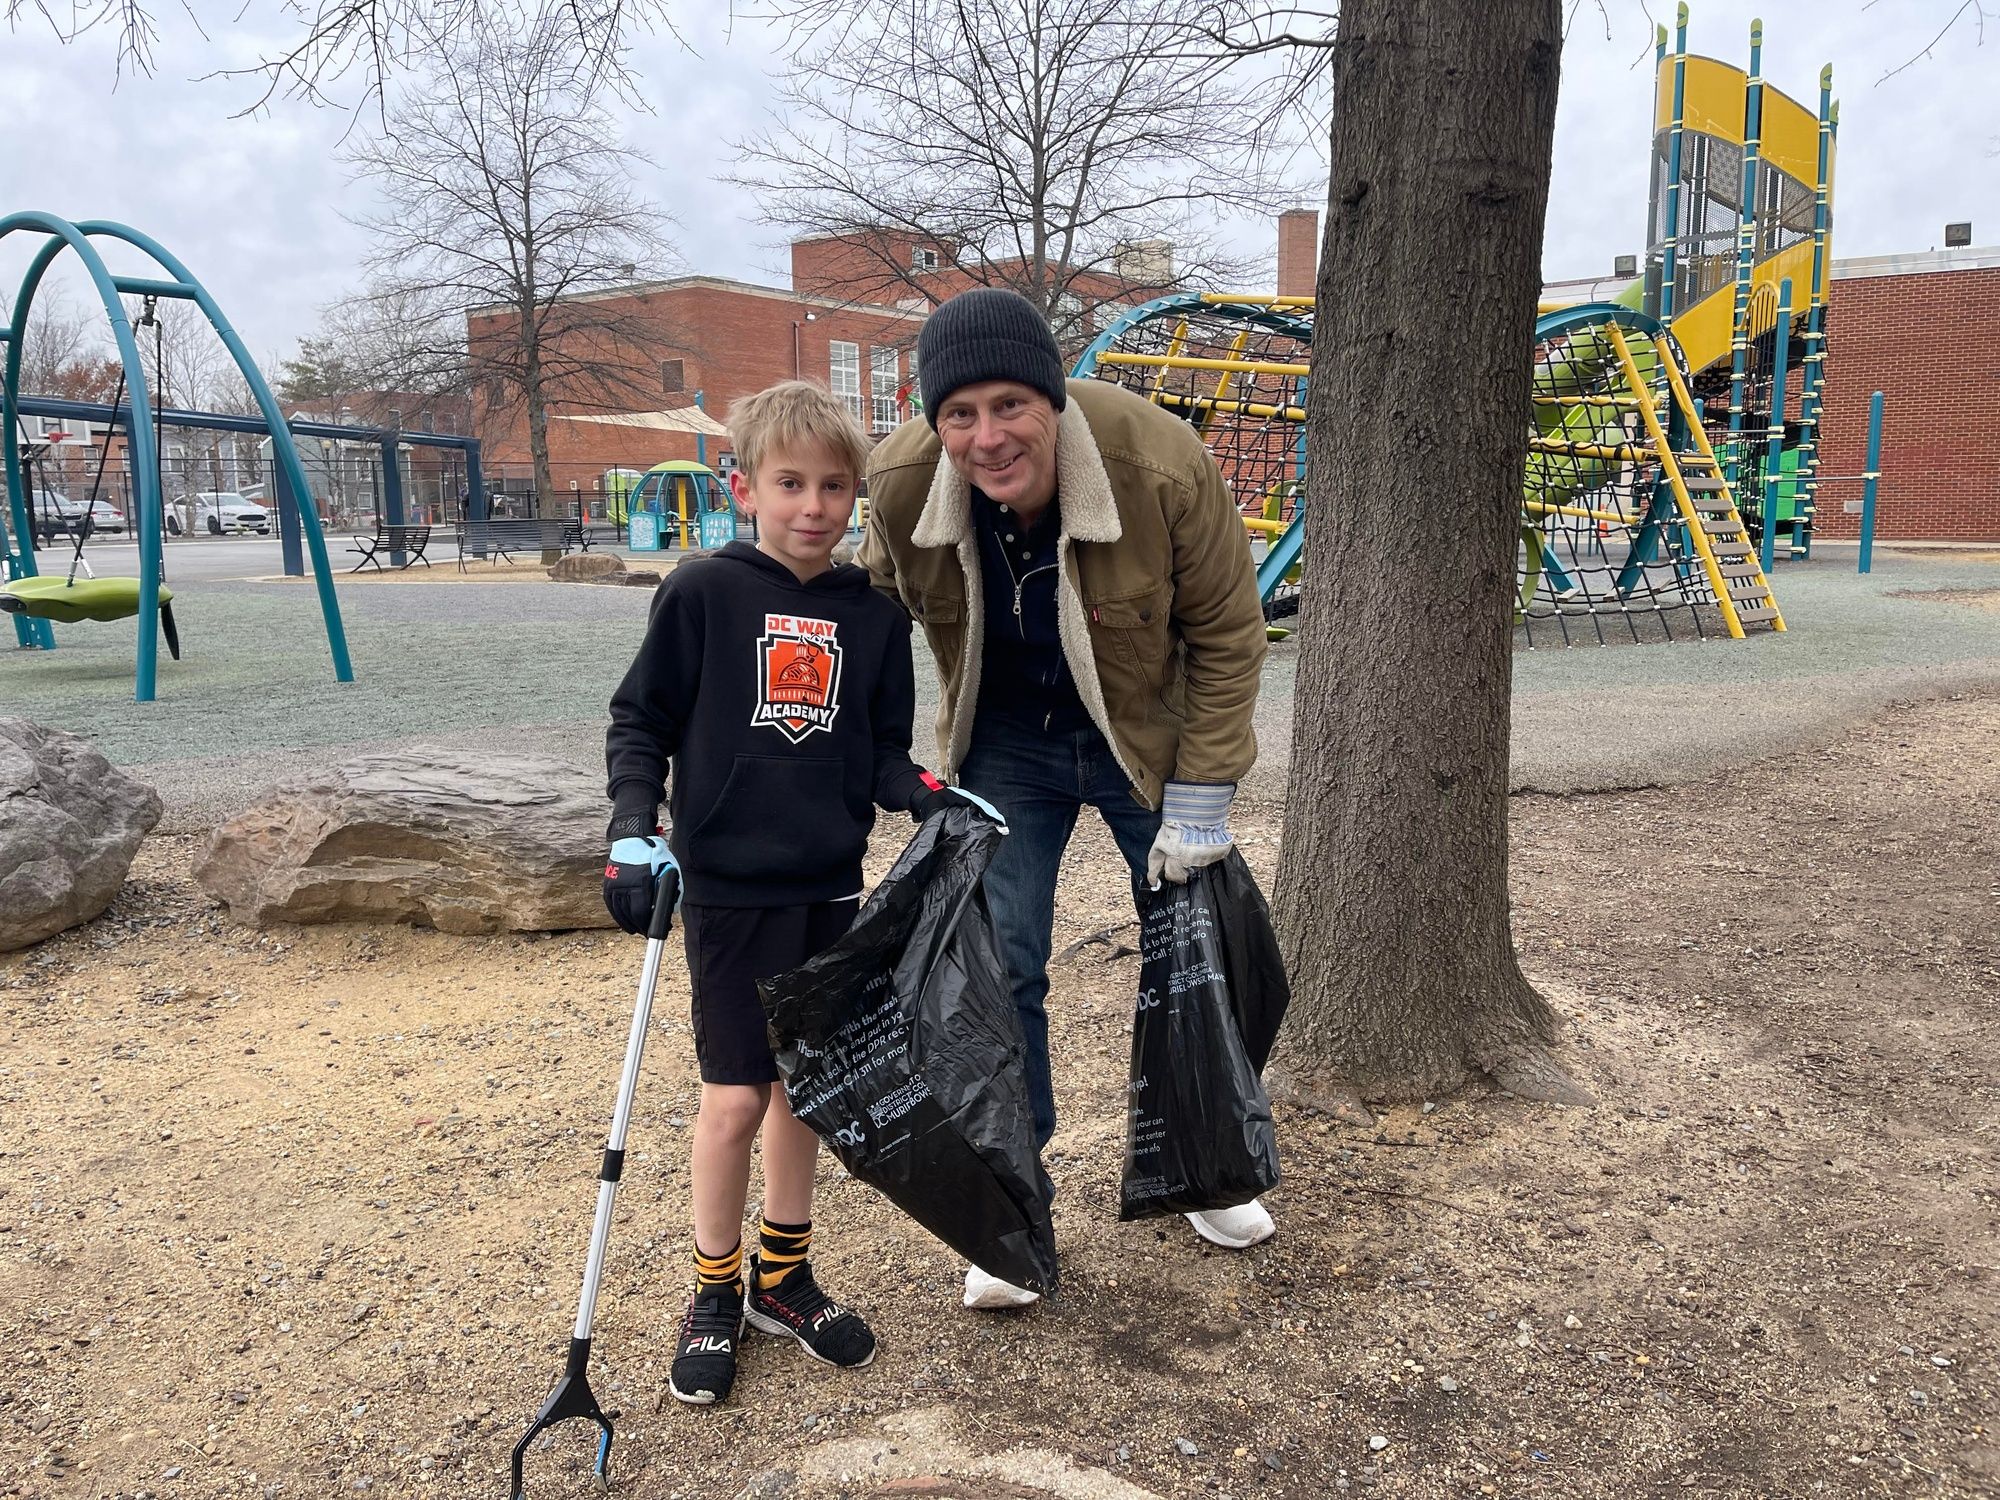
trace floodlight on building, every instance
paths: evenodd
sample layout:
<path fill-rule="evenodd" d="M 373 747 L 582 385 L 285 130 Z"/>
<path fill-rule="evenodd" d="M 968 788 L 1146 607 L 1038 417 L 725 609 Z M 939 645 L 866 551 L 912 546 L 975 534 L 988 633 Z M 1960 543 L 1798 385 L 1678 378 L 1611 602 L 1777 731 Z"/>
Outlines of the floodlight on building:
<path fill-rule="evenodd" d="M 1638 265 L 1637 256 L 1633 254 L 1626 254 L 1615 257 L 1614 264 L 1614 275 L 1620 277 L 1632 277 L 1638 275 Z"/>
<path fill-rule="evenodd" d="M 1947 248 L 1968 247 L 1972 242 L 1972 225 L 1970 221 L 1946 224 L 1944 231 L 1944 243 Z"/>

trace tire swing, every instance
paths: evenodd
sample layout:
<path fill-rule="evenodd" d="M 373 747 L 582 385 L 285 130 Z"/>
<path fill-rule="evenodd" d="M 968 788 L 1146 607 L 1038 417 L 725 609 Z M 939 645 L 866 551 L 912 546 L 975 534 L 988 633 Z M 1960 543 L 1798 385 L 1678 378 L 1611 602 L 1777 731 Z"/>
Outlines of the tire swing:
<path fill-rule="evenodd" d="M 112 622 L 131 618 L 139 612 L 141 580 L 135 577 L 83 577 L 83 546 L 94 528 L 94 513 L 112 443 L 112 424 L 107 422 L 103 446 L 84 513 L 77 526 L 72 560 L 66 577 L 38 576 L 19 578 L 0 585 L 0 612 L 63 623 Z M 162 583 L 158 590 L 160 628 L 172 659 L 178 661 L 181 655 L 177 628 L 171 608 L 172 592 Z M 155 325 L 157 362 L 160 339 L 154 298 L 148 297 L 139 323 Z M 154 454 L 157 480 L 162 424 L 156 407 Z M 125 374 L 121 371 L 119 391 L 112 405 L 114 413 L 127 393 Z"/>

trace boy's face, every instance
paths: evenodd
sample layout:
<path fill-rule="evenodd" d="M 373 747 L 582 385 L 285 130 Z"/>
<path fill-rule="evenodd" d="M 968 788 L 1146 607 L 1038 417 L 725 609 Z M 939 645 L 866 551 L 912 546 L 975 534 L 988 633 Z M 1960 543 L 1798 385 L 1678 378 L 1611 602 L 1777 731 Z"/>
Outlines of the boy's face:
<path fill-rule="evenodd" d="M 738 469 L 730 474 L 731 489 L 740 510 L 758 520 L 758 550 L 786 564 L 802 582 L 830 568 L 830 555 L 846 531 L 854 504 L 855 477 L 846 458 L 820 445 L 812 444 L 795 449 L 774 447 L 764 454 L 753 479 Z"/>

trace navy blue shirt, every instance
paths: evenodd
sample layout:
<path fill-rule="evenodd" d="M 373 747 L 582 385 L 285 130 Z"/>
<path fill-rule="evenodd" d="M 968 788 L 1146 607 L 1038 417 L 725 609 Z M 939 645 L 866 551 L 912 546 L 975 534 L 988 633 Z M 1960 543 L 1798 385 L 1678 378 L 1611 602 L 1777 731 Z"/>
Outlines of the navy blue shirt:
<path fill-rule="evenodd" d="M 1078 694 L 1060 642 L 1057 614 L 1059 499 L 1052 502 L 1031 528 L 1023 527 L 1012 511 L 974 488 L 971 499 L 979 550 L 986 622 L 977 713 L 994 714 L 1050 732 L 1066 732 L 1088 727 L 1091 722 Z"/>

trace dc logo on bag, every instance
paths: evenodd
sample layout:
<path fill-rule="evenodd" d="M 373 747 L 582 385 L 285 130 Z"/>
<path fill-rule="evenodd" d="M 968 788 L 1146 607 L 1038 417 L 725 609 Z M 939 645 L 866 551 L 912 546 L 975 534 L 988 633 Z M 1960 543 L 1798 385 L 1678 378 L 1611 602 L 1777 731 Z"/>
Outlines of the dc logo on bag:
<path fill-rule="evenodd" d="M 1147 988 L 1140 991 L 1137 1002 L 1137 1009 L 1142 1012 L 1158 1007 L 1161 1002 L 1156 988 Z"/>
<path fill-rule="evenodd" d="M 859 1147 L 865 1139 L 865 1134 L 859 1120 L 835 1131 L 835 1139 L 840 1143 L 850 1147 Z"/>

